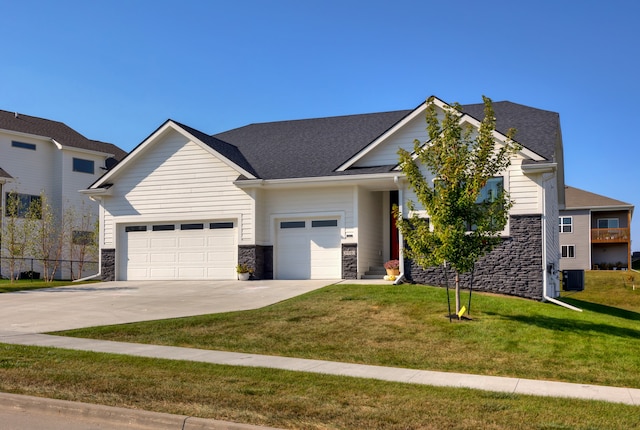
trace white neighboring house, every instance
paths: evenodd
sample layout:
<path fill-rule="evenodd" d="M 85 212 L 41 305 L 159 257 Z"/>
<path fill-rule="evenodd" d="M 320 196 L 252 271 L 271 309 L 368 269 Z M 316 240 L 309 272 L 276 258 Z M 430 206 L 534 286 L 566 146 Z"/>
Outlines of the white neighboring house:
<path fill-rule="evenodd" d="M 235 265 L 242 262 L 255 268 L 254 277 L 266 279 L 360 279 L 390 259 L 400 258 L 403 280 L 441 285 L 441 269 L 422 269 L 402 257 L 402 244 L 390 212 L 394 203 L 403 208 L 413 195 L 398 165 L 398 148 L 413 150 L 414 139 L 427 140 L 425 117 L 426 102 L 411 110 L 255 124 L 211 136 L 168 119 L 121 162 L 84 192 L 100 202 L 101 275 L 106 280 L 236 279 Z M 498 179 L 515 200 L 501 245 L 479 263 L 473 277 L 474 289 L 538 299 L 553 298 L 559 294 L 558 278 L 559 248 L 557 222 L 559 209 L 564 203 L 563 148 L 558 114 L 509 102 L 493 103 L 497 120 L 496 145 L 502 142 L 509 127 L 517 128 L 516 140 L 523 148 L 513 157 L 512 164 Z M 477 128 L 484 115 L 484 104 L 464 105 L 461 120 Z M 439 110 L 447 105 L 439 99 L 433 99 Z"/>
<path fill-rule="evenodd" d="M 88 187 L 127 154 L 115 145 L 88 139 L 63 123 L 46 119 L 0 110 L 0 204 L 2 208 L 0 222 L 4 223 L 7 215 L 7 198 L 10 193 L 16 193 L 22 202 L 26 203 L 40 199 L 40 194 L 44 194 L 55 215 L 60 219 L 69 208 L 74 208 L 79 213 L 88 210 L 97 217 L 98 209 L 97 204 L 77 191 Z M 69 271 L 60 271 L 58 277 L 69 277 Z M 30 270 L 32 265 L 28 262 L 21 269 Z M 36 261 L 35 272 L 41 266 Z M 7 264 L 1 266 L 6 272 Z M 94 273 L 98 270 L 94 264 Z"/>

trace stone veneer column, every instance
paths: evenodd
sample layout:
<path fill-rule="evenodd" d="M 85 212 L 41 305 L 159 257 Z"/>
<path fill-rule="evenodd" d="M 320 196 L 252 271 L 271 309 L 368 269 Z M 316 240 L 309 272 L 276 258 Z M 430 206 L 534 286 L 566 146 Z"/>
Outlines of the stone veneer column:
<path fill-rule="evenodd" d="M 342 244 L 342 279 L 357 279 L 357 244 Z"/>
<path fill-rule="evenodd" d="M 102 248 L 101 251 L 101 269 L 100 269 L 102 281 L 116 281 L 115 272 L 115 249 L 111 248 Z"/>
<path fill-rule="evenodd" d="M 478 261 L 473 275 L 473 290 L 510 295 L 539 300 L 543 298 L 542 247 L 542 221 L 540 215 L 510 216 L 510 236 L 503 239 L 501 244 L 490 253 Z M 441 267 L 423 269 L 409 260 L 405 260 L 405 276 L 413 282 L 431 285 L 444 286 L 446 279 Z M 462 274 L 461 279 L 461 288 L 469 288 L 470 274 Z M 448 275 L 450 287 L 454 285 L 454 273 L 450 269 Z"/>
<path fill-rule="evenodd" d="M 273 279 L 273 246 L 249 245 L 240 245 L 238 248 L 238 264 L 244 264 L 254 268 L 253 278 L 258 279 Z"/>

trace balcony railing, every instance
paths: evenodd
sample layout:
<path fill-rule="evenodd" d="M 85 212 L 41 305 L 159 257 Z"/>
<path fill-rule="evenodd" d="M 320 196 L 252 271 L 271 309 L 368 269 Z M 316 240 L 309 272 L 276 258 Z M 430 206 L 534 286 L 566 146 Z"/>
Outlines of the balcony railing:
<path fill-rule="evenodd" d="M 630 228 L 603 228 L 599 229 L 591 229 L 591 239 L 592 243 L 625 243 L 630 241 Z"/>

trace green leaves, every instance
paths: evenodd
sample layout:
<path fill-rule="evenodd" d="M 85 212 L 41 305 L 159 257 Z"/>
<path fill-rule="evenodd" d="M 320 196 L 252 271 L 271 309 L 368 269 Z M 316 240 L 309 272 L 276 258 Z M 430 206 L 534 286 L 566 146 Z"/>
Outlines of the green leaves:
<path fill-rule="evenodd" d="M 415 141 L 413 154 L 403 150 L 399 152 L 401 167 L 419 203 L 427 211 L 429 221 L 415 215 L 405 219 L 396 209 L 395 214 L 398 227 L 407 242 L 405 255 L 424 267 L 439 265 L 446 261 L 459 273 L 471 271 L 476 261 L 500 243 L 500 233 L 506 225 L 512 203 L 502 185 L 502 177 L 495 177 L 504 173 L 518 147 L 512 140 L 513 131 L 502 141 L 497 139 L 495 133 L 496 120 L 490 98 L 483 96 L 485 106 L 484 117 L 479 127 L 475 127 L 472 121 L 465 121 L 460 104 L 439 108 L 432 98 L 428 100 L 425 117 L 429 139 L 425 142 Z M 434 175 L 434 181 L 427 181 L 420 169 L 421 164 Z"/>

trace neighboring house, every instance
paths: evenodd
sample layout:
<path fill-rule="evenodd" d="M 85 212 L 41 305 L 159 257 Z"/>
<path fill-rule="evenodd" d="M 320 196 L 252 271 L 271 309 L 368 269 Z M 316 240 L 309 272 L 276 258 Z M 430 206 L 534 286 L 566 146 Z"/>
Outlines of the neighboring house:
<path fill-rule="evenodd" d="M 396 229 L 390 211 L 395 203 L 404 208 L 408 200 L 415 200 L 398 165 L 398 147 L 413 151 L 414 139 L 427 139 L 425 116 L 426 102 L 412 110 L 255 124 L 211 136 L 174 121 L 167 120 L 115 167 L 84 192 L 101 203 L 101 271 L 104 280 L 236 279 L 235 264 L 244 262 L 255 268 L 254 277 L 266 279 L 357 279 L 390 258 L 402 258 L 403 242 Z M 473 288 L 539 299 L 558 296 L 559 249 L 557 225 L 559 205 L 563 205 L 564 184 L 562 142 L 558 114 L 508 102 L 493 103 L 497 120 L 496 145 L 505 141 L 508 128 L 518 128 L 516 140 L 523 146 L 499 180 L 515 201 L 504 235 L 503 244 L 478 264 Z M 402 261 L 402 276 L 412 281 L 438 284 L 442 281 L 440 269 L 423 271 L 408 261 Z M 483 116 L 484 104 L 466 105 L 460 121 L 477 128 Z M 440 110 L 447 104 L 435 98 L 434 102 Z"/>
<path fill-rule="evenodd" d="M 628 269 L 631 265 L 631 234 L 630 229 L 634 206 L 624 202 L 569 186 L 565 186 L 565 208 L 560 211 L 559 224 L 561 255 L 560 266 L 561 270 L 620 269 Z"/>
<path fill-rule="evenodd" d="M 111 144 L 88 139 L 61 122 L 0 110 L 0 204 L 2 208 L 0 222 L 4 223 L 7 215 L 7 198 L 13 192 L 23 204 L 39 201 L 42 193 L 46 196 L 47 201 L 58 221 L 69 208 L 79 211 L 88 210 L 97 216 L 99 206 L 78 191 L 90 185 L 108 169 L 127 154 L 116 146 Z"/>

